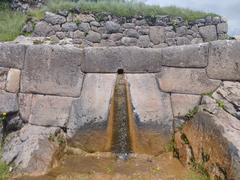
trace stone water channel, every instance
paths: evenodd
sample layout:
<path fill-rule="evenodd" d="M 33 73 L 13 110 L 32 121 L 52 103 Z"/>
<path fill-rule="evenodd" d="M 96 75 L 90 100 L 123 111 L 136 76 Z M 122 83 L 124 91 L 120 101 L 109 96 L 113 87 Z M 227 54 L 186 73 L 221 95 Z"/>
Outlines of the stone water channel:
<path fill-rule="evenodd" d="M 181 180 L 192 179 L 192 172 L 183 166 L 178 159 L 174 158 L 172 152 L 157 150 L 165 147 L 156 147 L 161 145 L 161 137 L 156 131 L 141 127 L 137 125 L 136 120 L 134 116 L 128 84 L 125 76 L 123 70 L 119 70 L 117 76 L 112 100 L 109 115 L 107 127 L 107 133 L 105 133 L 101 130 L 92 128 L 92 129 L 80 133 L 69 141 L 65 151 L 65 153 L 57 165 L 46 175 L 34 177 L 21 177 L 20 180 L 77 180 L 94 179 L 104 180 L 117 179 L 121 180 L 128 179 L 162 179 L 164 180 L 177 179 Z M 95 146 L 94 141 L 91 141 L 92 138 L 96 138 L 103 144 L 101 149 L 99 145 Z M 90 136 L 94 136 L 93 137 L 89 139 Z"/>

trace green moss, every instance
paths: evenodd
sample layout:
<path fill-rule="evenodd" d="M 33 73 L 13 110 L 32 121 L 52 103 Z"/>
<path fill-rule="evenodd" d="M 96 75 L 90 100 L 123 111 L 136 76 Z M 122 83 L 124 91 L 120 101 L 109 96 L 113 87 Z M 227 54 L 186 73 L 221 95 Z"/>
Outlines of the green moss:
<path fill-rule="evenodd" d="M 224 102 L 220 100 L 216 100 L 216 101 L 218 105 L 218 107 L 219 107 L 223 109 L 225 108 L 225 106 Z"/>
<path fill-rule="evenodd" d="M 27 16 L 24 14 L 19 12 L 15 12 L 10 9 L 7 3 L 0 3 L 0 41 L 11 41 L 21 34 L 21 31 L 24 24 Z"/>

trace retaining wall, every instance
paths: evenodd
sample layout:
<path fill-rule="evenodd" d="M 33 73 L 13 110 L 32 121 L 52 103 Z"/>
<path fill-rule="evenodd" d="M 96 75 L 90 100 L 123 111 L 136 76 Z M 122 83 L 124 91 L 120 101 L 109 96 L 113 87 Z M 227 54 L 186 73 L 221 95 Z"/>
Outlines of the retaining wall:
<path fill-rule="evenodd" d="M 157 124 L 160 132 L 170 139 L 173 128 L 173 123 L 178 124 L 178 118 L 186 115 L 192 108 L 200 103 L 201 95 L 212 92 L 218 88 L 222 81 L 240 81 L 240 41 L 216 41 L 211 43 L 154 49 L 143 49 L 136 47 L 88 48 L 82 49 L 59 46 L 46 46 L 36 45 L 30 46 L 11 44 L 0 44 L 0 114 L 5 112 L 11 115 L 9 120 L 8 133 L 21 129 L 20 132 L 23 137 L 28 137 L 24 147 L 15 143 L 14 148 L 21 146 L 17 151 L 11 151 L 11 146 L 6 146 L 4 157 L 7 162 L 17 161 L 16 165 L 22 166 L 21 155 L 18 151 L 26 151 L 25 147 L 27 142 L 31 143 L 31 129 L 40 131 L 41 136 L 49 137 L 46 129 L 53 128 L 60 128 L 71 137 L 79 129 L 87 125 L 96 123 L 107 122 L 110 105 L 117 73 L 120 68 L 125 72 L 128 83 L 135 116 L 139 124 Z M 31 159 L 31 152 L 28 158 L 23 159 L 26 167 Z"/>

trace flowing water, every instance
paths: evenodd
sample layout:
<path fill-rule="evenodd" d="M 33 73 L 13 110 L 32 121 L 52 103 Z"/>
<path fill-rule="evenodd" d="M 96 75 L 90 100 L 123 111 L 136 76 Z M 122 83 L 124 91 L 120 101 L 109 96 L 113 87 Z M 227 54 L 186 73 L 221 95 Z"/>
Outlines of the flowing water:
<path fill-rule="evenodd" d="M 90 130 L 80 134 L 70 141 L 71 147 L 68 147 L 66 153 L 60 161 L 58 166 L 50 170 L 50 171 L 47 175 L 36 177 L 21 177 L 20 180 L 89 180 L 116 180 L 123 180 L 128 179 L 145 180 L 173 180 L 177 179 L 180 180 L 193 179 L 189 176 L 189 172 L 177 159 L 173 158 L 172 153 L 164 152 L 159 149 L 164 149 L 158 133 L 144 129 L 138 129 L 135 123 L 133 111 L 132 112 L 131 98 L 128 91 L 128 86 L 124 76 L 124 74 L 118 74 L 114 91 L 114 95 L 112 99 L 107 128 L 106 132 L 95 130 Z M 82 139 L 87 136 L 83 143 Z"/>

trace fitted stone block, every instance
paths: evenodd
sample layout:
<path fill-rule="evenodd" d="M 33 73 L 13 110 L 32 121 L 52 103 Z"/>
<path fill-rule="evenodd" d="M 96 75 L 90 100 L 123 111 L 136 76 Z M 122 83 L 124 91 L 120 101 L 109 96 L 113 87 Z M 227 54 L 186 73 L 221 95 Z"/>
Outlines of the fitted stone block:
<path fill-rule="evenodd" d="M 116 78 L 116 74 L 87 74 L 84 81 L 83 88 L 81 95 L 81 97 L 73 102 L 73 106 L 71 112 L 71 116 L 68 125 L 68 132 L 70 136 L 73 136 L 75 132 L 85 126 L 87 130 L 87 127 L 92 125 L 94 126 L 99 123 L 106 123 L 108 116 L 110 105 L 110 101 L 113 95 L 114 86 Z"/>
<path fill-rule="evenodd" d="M 45 126 L 60 127 L 64 127 L 66 124 L 68 120 L 73 98 L 67 97 L 48 96 L 38 95 L 34 95 L 32 98 L 31 112 L 29 118 L 29 123 L 35 125 Z"/>
<path fill-rule="evenodd" d="M 7 68 L 1 68 L 0 66 L 0 88 L 1 90 L 5 90 L 7 78 L 7 76 L 9 69 Z"/>
<path fill-rule="evenodd" d="M 4 91 L 0 91 L 0 114 L 3 113 L 10 113 L 17 112 L 18 110 L 18 106 L 17 95 L 12 93 L 9 93 Z"/>
<path fill-rule="evenodd" d="M 211 92 L 217 88 L 220 84 L 220 81 L 216 80 L 213 80 L 209 79 L 206 73 L 205 69 L 187 68 L 178 68 L 164 67 L 160 73 L 158 74 L 158 78 L 160 85 L 160 89 L 166 92 L 184 93 L 189 94 L 201 94 Z"/>
<path fill-rule="evenodd" d="M 25 52 L 26 48 L 26 46 L 18 44 L 0 44 L 0 66 L 3 67 L 14 68 L 21 69 L 23 68 Z"/>
<path fill-rule="evenodd" d="M 117 72 L 118 69 L 124 69 L 125 72 L 159 72 L 161 65 L 161 49 L 143 49 L 135 47 L 115 47 L 111 48 L 85 48 L 85 57 L 81 71 L 90 73 L 91 72 L 108 73 Z"/>
<path fill-rule="evenodd" d="M 70 96 L 75 97 L 80 96 L 80 92 L 82 84 L 83 76 L 80 69 L 83 54 L 81 50 L 76 48 L 71 48 L 56 46 L 31 46 L 27 49 L 26 56 L 26 60 L 24 70 L 22 71 L 21 92 L 35 93 L 56 95 L 65 96 Z"/>
<path fill-rule="evenodd" d="M 162 125 L 167 127 L 168 125 L 168 130 L 172 129 L 171 128 L 172 120 L 172 115 L 170 99 L 170 95 L 167 93 L 161 92 L 159 88 L 154 74 L 127 74 L 126 77 L 128 84 L 129 82 L 129 87 L 132 100 L 132 105 L 133 103 L 135 113 L 138 114 L 140 122 L 144 123 L 148 123 L 155 122 Z"/>
<path fill-rule="evenodd" d="M 17 69 L 10 69 L 8 73 L 7 80 L 6 89 L 8 92 L 17 93 L 19 91 L 20 81 L 20 77 L 21 71 Z"/>
<path fill-rule="evenodd" d="M 32 100 L 33 94 L 27 94 L 19 93 L 18 98 L 19 108 L 19 112 L 21 119 L 25 121 L 26 122 L 30 121 L 29 120 L 29 118 L 31 111 Z"/>
<path fill-rule="evenodd" d="M 201 96 L 199 95 L 193 95 L 181 94 L 177 94 L 173 93 L 172 95 L 171 93 L 171 98 L 173 113 L 175 117 L 180 116 L 184 116 L 191 110 L 195 107 L 199 105 L 200 104 Z"/>
<path fill-rule="evenodd" d="M 205 44 L 188 45 L 184 46 L 176 46 L 165 48 L 162 49 L 162 57 L 163 55 L 162 61 L 162 65 L 174 67 L 206 67 L 208 63 L 208 45 L 207 43 Z"/>
<path fill-rule="evenodd" d="M 156 27 L 150 27 L 150 29 L 149 33 L 150 39 L 153 43 L 154 44 L 156 45 L 164 42 L 166 37 L 165 36 L 165 31 L 164 27 L 158 27 L 154 26 Z"/>
<path fill-rule="evenodd" d="M 231 41 L 225 40 L 227 41 L 218 41 L 210 43 L 209 58 L 209 63 L 207 69 L 207 73 L 209 77 L 214 79 L 229 80 L 240 80 L 240 42 L 238 41 Z"/>

